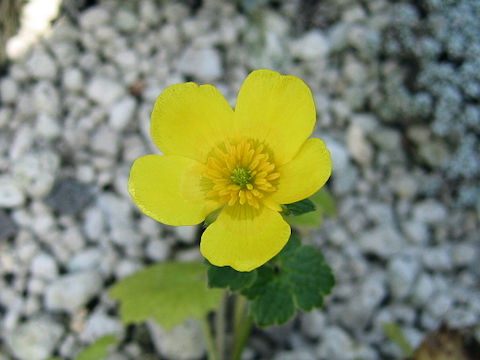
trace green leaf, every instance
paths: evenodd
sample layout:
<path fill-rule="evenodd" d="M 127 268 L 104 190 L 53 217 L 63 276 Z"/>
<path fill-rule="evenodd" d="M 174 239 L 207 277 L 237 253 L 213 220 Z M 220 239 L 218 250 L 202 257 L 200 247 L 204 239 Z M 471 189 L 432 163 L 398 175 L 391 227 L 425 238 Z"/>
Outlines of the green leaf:
<path fill-rule="evenodd" d="M 405 357 L 410 357 L 413 353 L 413 349 L 409 342 L 406 339 L 400 328 L 397 324 L 393 323 L 384 323 L 383 328 L 385 335 L 393 342 L 397 344 L 402 351 Z"/>
<path fill-rule="evenodd" d="M 285 215 L 292 216 L 297 216 L 314 211 L 315 210 L 315 206 L 313 202 L 309 199 L 308 198 L 291 204 L 288 204 L 284 205 L 284 211 Z"/>
<path fill-rule="evenodd" d="M 222 209 L 220 208 L 216 210 L 215 210 L 208 214 L 205 220 L 204 221 L 204 225 L 205 229 L 207 227 L 215 221 L 220 213 Z"/>
<path fill-rule="evenodd" d="M 210 311 L 216 308 L 223 295 L 223 291 L 216 289 L 208 289 L 206 282 L 206 264 L 193 262 L 171 262 L 151 266 L 122 280 L 110 289 L 110 295 L 120 302 L 120 314 L 124 324 L 137 323 L 153 317 L 158 323 L 168 330 L 181 323 L 188 318 L 195 318 L 200 320 Z"/>
<path fill-rule="evenodd" d="M 98 339 L 92 344 L 87 348 L 80 353 L 74 360 L 102 360 L 108 356 L 108 350 L 110 346 L 114 345 L 117 341 L 116 335 L 107 335 Z"/>
<path fill-rule="evenodd" d="M 209 287 L 214 288 L 230 288 L 231 291 L 237 291 L 250 286 L 253 284 L 257 277 L 257 271 L 255 270 L 248 272 L 239 272 L 228 266 L 220 267 L 215 266 L 210 264 L 207 272 L 208 278 L 208 283 Z"/>
<path fill-rule="evenodd" d="M 273 265 L 267 264 L 257 269 L 258 275 L 256 280 L 251 287 L 242 290 L 242 294 L 251 300 L 251 310 L 256 323 L 260 326 L 267 326 L 285 323 L 294 316 L 296 308 L 306 311 L 323 306 L 323 297 L 329 294 L 334 285 L 334 277 L 330 268 L 326 263 L 322 254 L 312 246 L 301 244 L 300 240 L 296 234 L 292 234 L 291 238 L 281 253 L 272 260 Z"/>
<path fill-rule="evenodd" d="M 298 216 L 294 216 L 290 215 L 284 216 L 286 220 L 290 225 L 309 228 L 317 228 L 321 225 L 323 218 L 324 214 L 331 216 L 335 216 L 336 212 L 335 204 L 333 199 L 329 193 L 325 188 L 323 188 L 309 198 L 313 203 L 315 207 L 315 210 Z"/>

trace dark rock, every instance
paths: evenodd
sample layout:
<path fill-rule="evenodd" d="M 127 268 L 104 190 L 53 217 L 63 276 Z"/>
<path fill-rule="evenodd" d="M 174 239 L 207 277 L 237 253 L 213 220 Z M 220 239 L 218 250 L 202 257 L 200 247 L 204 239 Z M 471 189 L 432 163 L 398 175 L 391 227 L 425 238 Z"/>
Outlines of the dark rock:
<path fill-rule="evenodd" d="M 7 239 L 15 235 L 17 231 L 17 227 L 16 225 L 11 219 L 4 211 L 0 211 L 0 241 Z"/>
<path fill-rule="evenodd" d="M 54 210 L 60 213 L 70 215 L 75 215 L 81 212 L 89 203 L 92 200 L 93 194 L 92 188 L 73 179 L 67 178 L 58 181 L 47 198 L 47 204 Z"/>

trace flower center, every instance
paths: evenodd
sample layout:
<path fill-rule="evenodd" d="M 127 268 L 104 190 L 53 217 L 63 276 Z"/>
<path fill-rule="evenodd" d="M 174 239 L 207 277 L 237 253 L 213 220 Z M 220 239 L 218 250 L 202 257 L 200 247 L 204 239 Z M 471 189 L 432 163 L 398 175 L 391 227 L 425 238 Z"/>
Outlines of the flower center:
<path fill-rule="evenodd" d="M 246 185 L 251 183 L 252 177 L 251 172 L 246 168 L 242 167 L 238 167 L 233 170 L 231 175 L 230 178 L 233 183 L 238 185 L 242 187 L 242 188 L 246 188 Z"/>
<path fill-rule="evenodd" d="M 256 208 L 259 208 L 261 201 L 265 194 L 276 190 L 276 184 L 280 176 L 279 172 L 275 171 L 275 164 L 265 149 L 264 144 L 256 144 L 251 140 L 244 140 L 233 146 L 229 141 L 224 144 L 215 148 L 206 162 L 203 174 L 210 181 L 208 197 L 227 204 L 230 206 L 234 205 L 238 202 L 241 206 L 247 204 Z"/>

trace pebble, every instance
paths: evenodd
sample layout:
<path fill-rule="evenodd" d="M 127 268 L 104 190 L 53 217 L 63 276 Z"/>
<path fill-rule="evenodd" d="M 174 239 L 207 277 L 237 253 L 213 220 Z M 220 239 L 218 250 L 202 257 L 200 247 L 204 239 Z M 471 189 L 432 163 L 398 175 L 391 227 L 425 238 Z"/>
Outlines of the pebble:
<path fill-rule="evenodd" d="M 53 116 L 58 116 L 61 110 L 60 105 L 60 98 L 57 90 L 55 86 L 51 82 L 47 81 L 40 81 L 34 86 L 32 96 L 33 94 L 33 100 L 35 112 L 41 114 L 45 114 Z"/>
<path fill-rule="evenodd" d="M 115 335 L 119 338 L 123 335 L 124 329 L 122 322 L 118 318 L 108 315 L 103 311 L 95 311 L 88 317 L 86 321 L 83 329 L 79 336 L 80 339 L 85 342 L 92 342 L 101 337 L 107 335 Z"/>
<path fill-rule="evenodd" d="M 4 78 L 0 80 L 0 99 L 3 104 L 14 104 L 17 99 L 18 94 L 19 92 L 19 88 L 17 83 L 14 79 L 7 77 Z"/>
<path fill-rule="evenodd" d="M 413 210 L 413 216 L 415 220 L 423 222 L 429 224 L 436 224 L 441 223 L 445 221 L 448 213 L 446 207 L 441 203 L 432 199 L 428 199 L 423 201 L 416 204 Z"/>
<path fill-rule="evenodd" d="M 61 134 L 62 130 L 57 119 L 53 116 L 43 113 L 38 115 L 36 122 L 35 130 L 39 135 L 48 140 L 52 140 L 59 137 Z"/>
<path fill-rule="evenodd" d="M 158 262 L 166 261 L 169 256 L 171 251 L 170 246 L 165 240 L 152 239 L 147 242 L 145 249 L 146 255 L 149 259 Z"/>
<path fill-rule="evenodd" d="M 50 311 L 65 311 L 71 313 L 73 313 L 86 304 L 90 299 L 99 294 L 103 286 L 103 281 L 101 277 L 97 272 L 90 271 L 76 273 L 63 275 L 50 283 L 45 292 L 45 306 Z"/>
<path fill-rule="evenodd" d="M 20 360 L 45 360 L 51 356 L 64 331 L 62 327 L 58 323 L 47 317 L 41 317 L 37 318 L 31 319 L 15 328 L 13 331 L 6 334 L 6 341 L 13 354 Z"/>
<path fill-rule="evenodd" d="M 422 258 L 424 266 L 429 269 L 441 271 L 446 271 L 451 270 L 453 265 L 452 260 L 450 247 L 444 246 L 435 246 L 437 247 L 424 248 L 422 255 Z"/>
<path fill-rule="evenodd" d="M 424 306 L 428 302 L 429 302 L 435 291 L 435 284 L 430 275 L 424 273 L 420 274 L 412 289 L 411 298 L 413 303 L 419 306 Z"/>
<path fill-rule="evenodd" d="M 198 227 L 196 226 L 176 226 L 172 228 L 175 230 L 175 234 L 179 241 L 188 244 L 193 244 L 193 243 L 196 239 L 196 235 Z"/>
<path fill-rule="evenodd" d="M 110 78 L 104 77 L 94 77 L 88 84 L 86 88 L 86 93 L 88 97 L 96 103 L 106 108 L 110 108 L 113 104 L 125 95 L 125 90 L 123 86 L 118 82 Z"/>
<path fill-rule="evenodd" d="M 367 140 L 364 132 L 361 127 L 351 124 L 347 130 L 347 144 L 351 157 L 363 166 L 368 166 L 371 162 L 374 154 L 371 146 Z"/>
<path fill-rule="evenodd" d="M 319 30 L 312 30 L 302 35 L 301 38 L 295 40 L 290 43 L 290 51 L 293 56 L 303 60 L 321 60 L 325 59 L 329 52 L 329 47 L 330 47 L 328 38 Z"/>
<path fill-rule="evenodd" d="M 33 257 L 30 267 L 30 270 L 33 275 L 41 279 L 48 280 L 54 280 L 58 275 L 58 267 L 56 263 L 54 258 L 50 255 L 44 252 L 41 252 Z"/>
<path fill-rule="evenodd" d="M 91 30 L 99 26 L 106 24 L 110 20 L 110 15 L 108 11 L 100 6 L 93 6 L 82 12 L 81 17 L 80 15 L 79 22 L 81 27 L 87 30 Z"/>
<path fill-rule="evenodd" d="M 57 65 L 50 55 L 42 49 L 38 48 L 33 51 L 31 57 L 27 61 L 26 65 L 28 70 L 30 74 L 34 79 L 41 80 L 55 80 L 57 76 L 58 70 Z"/>
<path fill-rule="evenodd" d="M 387 225 L 380 225 L 370 230 L 367 230 L 360 234 L 358 242 L 361 249 L 368 253 L 372 253 L 381 257 L 386 258 L 396 253 L 401 251 L 404 245 L 404 240 L 400 234 L 393 226 Z"/>
<path fill-rule="evenodd" d="M 109 113 L 109 124 L 112 128 L 116 130 L 121 131 L 131 122 L 135 122 L 134 114 L 136 107 L 136 101 L 132 96 L 128 96 L 113 105 Z"/>
<path fill-rule="evenodd" d="M 63 74 L 62 81 L 62 82 L 65 89 L 72 92 L 78 92 L 83 89 L 84 83 L 84 79 L 82 71 L 77 68 L 66 68 Z"/>
<path fill-rule="evenodd" d="M 21 188 L 18 186 L 16 181 L 7 175 L 2 175 L 4 176 L 0 176 L 0 208 L 12 208 L 17 207 L 23 204 L 25 200 L 25 196 Z"/>
<path fill-rule="evenodd" d="M 326 326 L 326 318 L 325 314 L 321 311 L 316 309 L 312 311 L 301 315 L 301 329 L 303 333 L 312 339 L 316 339 L 320 338 L 325 330 Z"/>
<path fill-rule="evenodd" d="M 388 265 L 388 276 L 390 288 L 392 294 L 394 299 L 401 300 L 408 296 L 412 288 L 414 282 L 417 277 L 419 269 L 419 265 L 417 261 L 413 258 L 409 257 L 394 257 Z"/>
<path fill-rule="evenodd" d="M 102 251 L 98 248 L 94 247 L 90 247 L 82 250 L 74 255 L 69 262 L 67 267 L 70 272 L 80 272 L 90 270 L 96 270 L 100 268 L 100 265 L 103 259 Z"/>
<path fill-rule="evenodd" d="M 190 319 L 168 331 L 165 330 L 153 320 L 147 320 L 147 327 L 150 333 L 152 341 L 157 352 L 166 358 L 181 360 L 195 360 L 203 358 L 206 348 L 202 327 L 197 320 Z"/>
<path fill-rule="evenodd" d="M 178 70 L 184 74 L 192 76 L 201 81 L 206 82 L 215 80 L 221 77 L 223 71 L 220 56 L 217 50 L 213 48 L 201 48 L 199 49 L 188 47 L 180 57 L 177 64 Z"/>
<path fill-rule="evenodd" d="M 91 141 L 91 146 L 92 150 L 98 153 L 105 155 L 113 156 L 118 153 L 119 143 L 117 133 L 109 127 L 105 126 L 101 126 L 95 133 Z"/>
<path fill-rule="evenodd" d="M 76 179 L 66 178 L 58 181 L 53 188 L 47 199 L 47 204 L 54 210 L 62 214 L 67 214 L 72 215 L 80 213 L 89 203 L 91 201 L 93 194 L 91 188 L 78 182 Z"/>
<path fill-rule="evenodd" d="M 6 240 L 11 237 L 15 236 L 17 232 L 17 228 L 16 224 L 12 221 L 11 217 L 6 214 L 5 211 L 0 210 L 0 241 L 2 241 Z"/>

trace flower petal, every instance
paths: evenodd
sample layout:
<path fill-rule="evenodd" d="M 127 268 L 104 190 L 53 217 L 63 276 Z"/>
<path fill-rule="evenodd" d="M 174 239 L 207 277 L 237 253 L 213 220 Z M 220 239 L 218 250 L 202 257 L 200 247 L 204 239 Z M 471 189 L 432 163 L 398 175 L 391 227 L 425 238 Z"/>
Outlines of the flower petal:
<path fill-rule="evenodd" d="M 249 138 L 265 142 L 275 156 L 275 161 L 277 165 L 285 164 L 293 158 L 307 138 L 311 135 L 316 119 L 316 111 L 311 91 L 302 80 L 294 76 L 285 76 L 271 70 L 258 70 L 252 72 L 246 79 L 240 90 L 235 110 L 235 123 L 238 133 Z"/>
<path fill-rule="evenodd" d="M 160 222 L 170 225 L 192 225 L 200 223 L 211 212 L 221 205 L 205 198 L 205 192 L 202 187 L 200 174 L 198 169 L 200 165 L 195 161 L 184 157 L 169 155 L 147 155 L 136 160 L 132 166 L 128 186 L 131 197 L 143 213 Z"/>
<path fill-rule="evenodd" d="M 233 130 L 233 110 L 218 90 L 210 85 L 198 85 L 193 82 L 173 85 L 165 89 L 156 100 L 151 117 L 151 135 L 157 147 L 166 155 L 179 155 L 205 162 L 208 153 L 230 136 Z"/>
<path fill-rule="evenodd" d="M 272 194 L 269 199 L 280 204 L 287 204 L 302 200 L 310 196 L 320 189 L 326 182 L 331 175 L 332 165 L 329 151 L 323 141 L 317 138 L 312 138 L 307 140 L 293 160 L 286 164 L 278 168 L 280 175 L 277 191 Z"/>
<path fill-rule="evenodd" d="M 230 266 L 238 271 L 250 271 L 264 264 L 279 252 L 288 241 L 291 231 L 290 227 L 279 213 L 263 206 L 258 211 L 249 206 L 235 205 L 237 206 L 228 206 L 223 209 L 215 222 L 206 229 L 202 236 L 200 247 L 202 254 L 213 264 L 217 266 Z"/>

